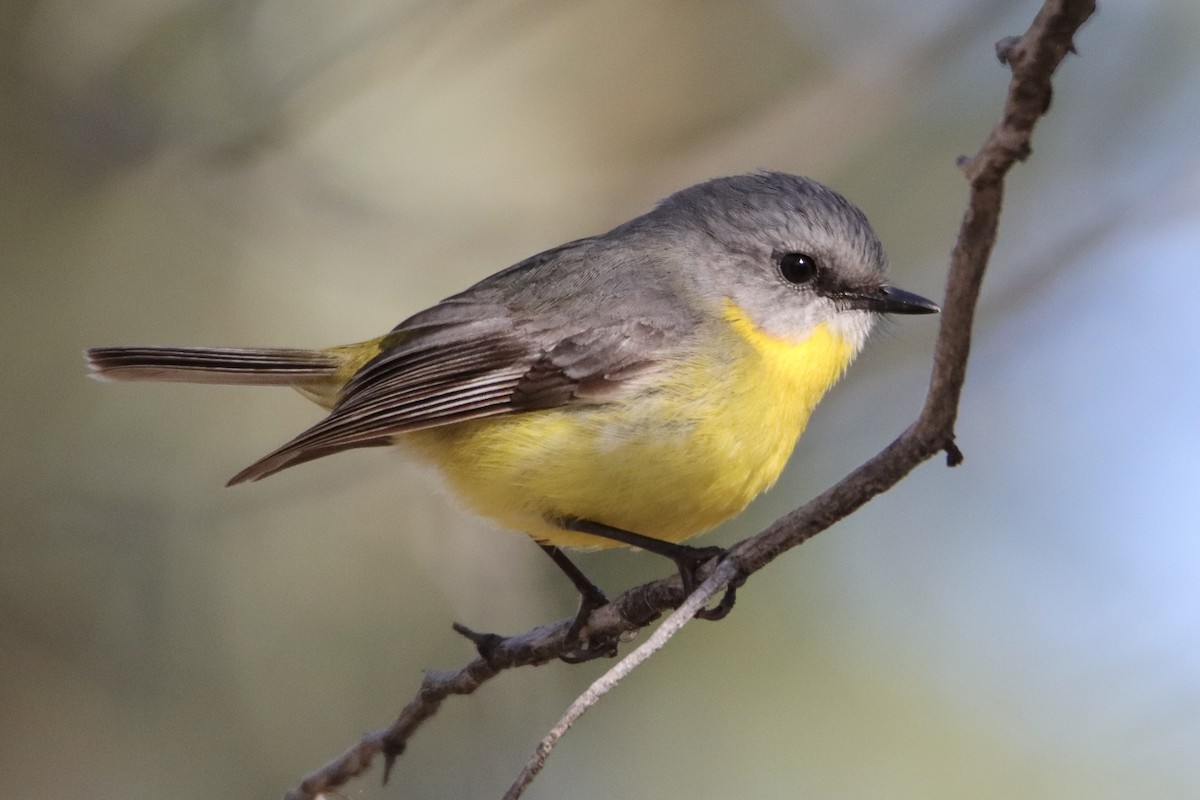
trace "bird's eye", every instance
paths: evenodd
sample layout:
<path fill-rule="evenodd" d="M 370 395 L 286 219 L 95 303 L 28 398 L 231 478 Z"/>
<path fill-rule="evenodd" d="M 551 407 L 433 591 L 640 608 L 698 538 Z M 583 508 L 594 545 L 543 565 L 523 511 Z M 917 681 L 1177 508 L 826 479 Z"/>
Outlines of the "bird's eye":
<path fill-rule="evenodd" d="M 801 284 L 809 282 L 816 277 L 818 270 L 817 262 L 812 256 L 797 252 L 788 252 L 779 256 L 779 267 L 780 273 L 784 279 L 793 284 Z"/>

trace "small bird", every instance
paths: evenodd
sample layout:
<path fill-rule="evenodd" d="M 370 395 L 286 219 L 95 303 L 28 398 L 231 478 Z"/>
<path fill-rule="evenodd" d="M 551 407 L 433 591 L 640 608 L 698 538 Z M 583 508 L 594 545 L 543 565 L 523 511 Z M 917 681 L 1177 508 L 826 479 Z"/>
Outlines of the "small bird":
<path fill-rule="evenodd" d="M 352 448 L 400 444 L 434 464 L 469 509 L 534 538 L 566 573 L 584 598 L 574 630 L 606 599 L 560 549 L 635 546 L 675 560 L 687 591 L 695 585 L 695 568 L 722 551 L 679 544 L 740 512 L 779 477 L 816 404 L 858 354 L 879 315 L 937 313 L 934 302 L 888 285 L 884 250 L 863 213 L 839 194 L 814 180 L 775 171 L 713 179 L 675 193 L 647 212 L 604 234 L 572 241 L 528 258 L 411 317 L 380 338 L 325 349 L 112 347 L 87 351 L 92 376 L 104 380 L 142 380 L 292 387 L 330 412 L 327 417 L 233 476 L 229 485 L 258 480 L 289 467 Z M 729 593 L 710 617 L 724 616 L 733 600 Z"/>

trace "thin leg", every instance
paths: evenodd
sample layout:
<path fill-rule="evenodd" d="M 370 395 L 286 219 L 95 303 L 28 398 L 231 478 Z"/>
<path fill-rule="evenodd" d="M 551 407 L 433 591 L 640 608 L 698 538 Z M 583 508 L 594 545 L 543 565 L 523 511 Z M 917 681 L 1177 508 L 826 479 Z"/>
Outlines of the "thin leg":
<path fill-rule="evenodd" d="M 566 518 L 557 521 L 565 529 L 589 534 L 626 544 L 671 559 L 678 569 L 685 595 L 690 595 L 699 583 L 696 573 L 699 567 L 713 559 L 722 557 L 726 552 L 723 548 L 712 546 L 700 548 L 669 542 L 584 519 Z M 696 616 L 703 619 L 716 620 L 724 618 L 735 604 L 737 585 L 730 584 L 718 605 L 712 609 L 701 609 Z"/>
<path fill-rule="evenodd" d="M 581 596 L 580 606 L 575 619 L 567 632 L 567 640 L 577 640 L 592 611 L 607 604 L 608 599 L 604 592 L 593 582 L 556 546 L 541 544 L 540 547 L 569 578 Z M 575 654 L 561 657 L 567 663 L 578 663 L 600 657 L 616 655 L 616 643 L 605 641 L 590 641 L 582 644 Z"/>
<path fill-rule="evenodd" d="M 593 610 L 608 604 L 608 598 L 558 547 L 542 544 L 541 548 L 568 577 L 581 596 L 580 608 L 566 636 L 569 642 L 573 640 L 579 644 L 574 651 L 559 658 L 569 663 L 579 663 L 597 658 L 614 656 L 617 651 L 617 640 L 605 638 L 594 638 L 586 642 L 579 641 L 579 635 Z M 491 664 L 495 648 L 503 641 L 503 637 L 490 633 L 477 632 L 455 622 L 452 629 L 472 641 L 481 656 Z"/>
<path fill-rule="evenodd" d="M 579 592 L 585 605 L 590 605 L 590 609 L 598 608 L 608 603 L 608 599 L 604 592 L 598 587 L 556 546 L 541 544 L 541 548 L 567 576 Z"/>

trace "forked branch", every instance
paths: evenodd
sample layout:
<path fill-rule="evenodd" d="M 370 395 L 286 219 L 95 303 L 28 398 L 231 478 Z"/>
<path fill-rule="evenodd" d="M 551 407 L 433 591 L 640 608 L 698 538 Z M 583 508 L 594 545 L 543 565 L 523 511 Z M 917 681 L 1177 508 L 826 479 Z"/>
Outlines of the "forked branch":
<path fill-rule="evenodd" d="M 813 500 L 776 521 L 765 530 L 732 546 L 721 563 L 722 578 L 744 579 L 781 555 L 837 522 L 901 480 L 919 464 L 943 451 L 951 467 L 963 459 L 954 441 L 954 427 L 968 360 L 974 315 L 985 271 L 996 237 L 1007 171 L 1031 153 L 1030 139 L 1036 122 L 1050 107 L 1052 75 L 1067 54 L 1074 51 L 1073 36 L 1095 10 L 1094 0 L 1047 0 L 1025 34 L 1000 41 L 996 54 L 1013 72 L 1001 119 L 978 152 L 959 160 L 971 190 L 951 260 L 930 385 L 922 411 L 916 421 L 884 450 Z M 335 791 L 368 769 L 376 756 L 384 756 L 384 780 L 409 739 L 449 696 L 469 694 L 505 669 L 543 664 L 572 654 L 577 645 L 566 638 L 572 620 L 564 620 L 490 643 L 486 658 L 478 657 L 455 672 L 427 672 L 417 693 L 389 727 L 368 734 L 337 759 L 308 776 L 287 795 L 288 800 L 312 800 L 322 793 Z M 648 621 L 684 602 L 678 575 L 632 588 L 592 614 L 582 634 L 585 639 L 615 641 L 642 627 L 629 620 Z M 519 779 L 508 796 L 517 797 L 535 774 L 564 727 L 540 746 L 532 774 Z M 706 581 L 699 591 L 713 592 L 720 581 Z"/>

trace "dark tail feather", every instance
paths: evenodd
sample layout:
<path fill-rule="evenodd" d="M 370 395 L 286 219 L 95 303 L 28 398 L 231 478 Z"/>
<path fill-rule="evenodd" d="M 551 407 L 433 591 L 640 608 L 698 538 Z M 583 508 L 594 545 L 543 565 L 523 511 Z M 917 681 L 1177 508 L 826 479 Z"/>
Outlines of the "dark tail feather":
<path fill-rule="evenodd" d="M 339 360 L 328 352 L 319 350 L 146 347 L 91 348 L 86 353 L 90 376 L 98 380 L 131 381 L 141 380 L 240 385 L 268 385 L 289 386 L 316 378 L 333 375 L 338 370 Z"/>

